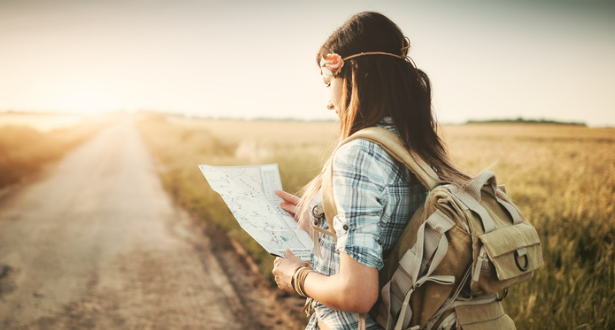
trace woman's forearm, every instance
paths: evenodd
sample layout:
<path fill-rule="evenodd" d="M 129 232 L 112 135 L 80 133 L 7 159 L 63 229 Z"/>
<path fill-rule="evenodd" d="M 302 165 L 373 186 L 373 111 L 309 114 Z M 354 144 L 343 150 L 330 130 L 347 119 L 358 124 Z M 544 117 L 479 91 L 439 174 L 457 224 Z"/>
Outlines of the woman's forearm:
<path fill-rule="evenodd" d="M 378 271 L 374 268 L 368 267 L 359 263 L 346 254 L 341 252 L 340 257 L 340 273 L 331 276 L 327 276 L 314 272 L 310 273 L 307 277 L 303 286 L 304 291 L 308 296 L 333 309 L 343 311 L 361 313 L 367 313 L 375 303 L 378 297 Z"/>

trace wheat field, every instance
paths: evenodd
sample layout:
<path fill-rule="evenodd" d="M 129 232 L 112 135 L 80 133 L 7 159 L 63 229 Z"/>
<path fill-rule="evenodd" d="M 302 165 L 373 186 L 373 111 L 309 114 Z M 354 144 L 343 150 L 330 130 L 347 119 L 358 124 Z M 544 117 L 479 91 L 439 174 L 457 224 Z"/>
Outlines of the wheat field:
<path fill-rule="evenodd" d="M 615 317 L 612 313 L 615 303 L 615 129 L 577 126 L 522 124 L 475 124 L 442 126 L 438 132 L 447 144 L 451 156 L 456 165 L 469 174 L 476 174 L 487 167 L 497 174 L 498 182 L 506 184 L 507 190 L 526 216 L 537 228 L 541 237 L 545 264 L 530 281 L 512 288 L 504 301 L 507 312 L 515 321 L 518 329 L 615 329 Z M 197 167 L 198 164 L 221 165 L 237 165 L 278 163 L 285 191 L 296 192 L 314 176 L 332 150 L 337 131 L 337 123 L 327 122 L 189 120 L 178 117 L 158 117 L 141 118 L 138 126 L 148 146 L 157 159 L 163 184 L 178 202 L 207 221 L 225 230 L 250 253 L 264 274 L 270 274 L 272 258 L 239 227 L 220 197 L 211 190 Z"/>

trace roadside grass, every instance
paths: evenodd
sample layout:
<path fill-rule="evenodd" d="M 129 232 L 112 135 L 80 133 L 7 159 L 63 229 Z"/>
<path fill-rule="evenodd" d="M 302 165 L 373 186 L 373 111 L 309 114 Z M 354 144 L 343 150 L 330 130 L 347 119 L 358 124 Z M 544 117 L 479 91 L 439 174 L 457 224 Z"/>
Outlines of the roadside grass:
<path fill-rule="evenodd" d="M 29 126 L 26 121 L 19 125 L 6 125 L 0 126 L 0 189 L 19 181 L 23 178 L 38 171 L 47 163 L 58 160 L 68 151 L 94 135 L 105 123 L 89 121 L 80 123 L 70 127 L 40 130 L 35 128 L 37 124 Z"/>
<path fill-rule="evenodd" d="M 490 166 L 497 174 L 499 183 L 507 183 L 507 190 L 527 217 L 537 228 L 541 237 L 545 265 L 536 272 L 532 280 L 512 288 L 504 301 L 507 313 L 514 319 L 518 329 L 615 329 L 615 316 L 612 312 L 615 301 L 615 129 L 571 126 L 495 124 L 479 125 L 443 126 L 440 133 L 448 145 L 454 162 L 470 175 Z M 237 165 L 278 163 L 285 191 L 296 192 L 318 172 L 323 161 L 331 151 L 337 128 L 335 123 L 192 120 L 161 116 L 141 119 L 138 126 L 148 146 L 157 159 L 163 184 L 179 203 L 221 229 L 246 249 L 266 276 L 270 276 L 273 258 L 241 229 L 220 197 L 210 189 L 196 165 Z"/>
<path fill-rule="evenodd" d="M 264 275 L 270 278 L 273 258 L 241 228 L 228 209 L 221 197 L 211 189 L 197 166 L 201 164 L 224 166 L 278 163 L 284 190 L 295 193 L 319 172 L 321 160 L 324 156 L 322 147 L 335 137 L 335 123 L 295 123 L 291 125 L 287 122 L 184 120 L 159 116 L 146 118 L 136 123 L 148 147 L 158 162 L 161 180 L 165 188 L 181 205 L 217 227 L 227 232 L 230 237 L 242 246 L 253 259 Z"/>

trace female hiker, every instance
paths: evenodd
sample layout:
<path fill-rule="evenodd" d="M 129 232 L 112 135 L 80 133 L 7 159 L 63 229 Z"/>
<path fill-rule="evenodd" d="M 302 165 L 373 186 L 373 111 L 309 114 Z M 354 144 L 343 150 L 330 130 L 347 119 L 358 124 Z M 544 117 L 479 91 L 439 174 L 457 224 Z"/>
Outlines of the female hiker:
<path fill-rule="evenodd" d="M 301 199 L 280 190 L 277 194 L 286 201 L 281 206 L 293 215 L 318 243 L 309 266 L 287 250 L 285 258 L 275 258 L 273 272 L 279 288 L 287 292 L 296 292 L 308 298 L 308 308 L 314 312 L 306 329 L 357 329 L 361 314 L 365 314 L 366 329 L 383 329 L 368 313 L 378 298 L 379 292 L 378 270 L 383 266 L 384 255 L 395 244 L 415 210 L 424 202 L 427 191 L 407 169 L 376 144 L 365 140 L 353 140 L 339 148 L 331 157 L 333 164 L 332 189 L 338 212 L 333 221 L 335 236 L 322 233 L 331 231 L 326 221 L 313 218 L 319 215 L 319 209 L 313 207 L 319 204 L 323 173 L 308 184 Z M 417 68 L 408 56 L 410 41 L 390 19 L 378 13 L 364 12 L 353 16 L 330 36 L 318 51 L 317 60 L 325 85 L 331 90 L 327 108 L 336 112 L 340 120 L 339 142 L 363 128 L 375 126 L 382 127 L 398 135 L 407 148 L 411 148 L 426 161 L 440 174 L 448 173 L 458 178 L 465 178 L 448 160 L 443 144 L 436 134 L 436 123 L 431 111 L 430 83 L 426 74 Z"/>

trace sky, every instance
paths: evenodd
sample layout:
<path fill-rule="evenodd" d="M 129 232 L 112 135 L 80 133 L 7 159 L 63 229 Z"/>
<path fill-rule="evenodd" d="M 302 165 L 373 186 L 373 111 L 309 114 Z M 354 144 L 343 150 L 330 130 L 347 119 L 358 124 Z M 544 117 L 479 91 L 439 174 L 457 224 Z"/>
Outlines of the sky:
<path fill-rule="evenodd" d="M 328 35 L 354 14 L 366 10 L 381 12 L 397 23 L 411 41 L 410 57 L 430 76 L 433 90 L 433 107 L 440 123 L 460 123 L 470 120 L 513 118 L 542 119 L 583 122 L 593 126 L 615 126 L 615 1 L 607 0 L 515 0 L 326 1 L 94 0 L 0 0 L 0 111 L 67 111 L 90 113 L 113 110 L 148 110 L 207 117 L 254 118 L 335 119 L 336 115 L 326 109 L 328 96 L 315 61 L 315 54 Z"/>

